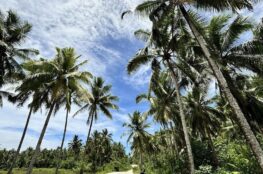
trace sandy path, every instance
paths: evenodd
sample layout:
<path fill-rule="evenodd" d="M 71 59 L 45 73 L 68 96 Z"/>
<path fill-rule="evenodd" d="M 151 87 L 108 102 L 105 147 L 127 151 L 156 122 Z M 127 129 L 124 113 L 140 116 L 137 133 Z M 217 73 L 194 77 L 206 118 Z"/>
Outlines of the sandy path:
<path fill-rule="evenodd" d="M 107 173 L 110 174 L 133 174 L 132 170 L 128 170 L 130 171 L 122 172 L 117 172 Z"/>

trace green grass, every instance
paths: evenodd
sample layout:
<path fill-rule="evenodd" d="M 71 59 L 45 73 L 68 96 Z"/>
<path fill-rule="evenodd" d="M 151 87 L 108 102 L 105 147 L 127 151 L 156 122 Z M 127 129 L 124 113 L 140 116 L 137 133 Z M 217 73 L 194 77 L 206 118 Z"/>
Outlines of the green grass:
<path fill-rule="evenodd" d="M 33 174 L 54 174 L 55 169 L 53 168 L 37 168 L 39 169 L 34 169 L 33 172 Z M 26 169 L 14 169 L 13 172 L 13 174 L 24 174 L 26 173 Z M 61 174 L 76 174 L 71 170 L 60 169 L 59 172 Z M 0 170 L 0 174 L 5 174 L 8 172 L 6 171 Z"/>
<path fill-rule="evenodd" d="M 113 172 L 115 172 L 115 167 L 118 167 L 119 169 L 119 171 L 127 171 L 131 169 L 131 167 L 129 163 L 122 162 L 122 163 L 117 161 L 113 161 L 107 164 L 103 167 L 98 170 L 97 173 L 98 174 L 105 174 Z"/>
<path fill-rule="evenodd" d="M 134 167 L 133 169 L 133 173 L 135 174 L 139 174 L 140 172 L 139 167 Z"/>
<path fill-rule="evenodd" d="M 53 168 L 38 168 L 33 170 L 33 174 L 54 174 L 55 169 Z M 110 163 L 106 165 L 105 164 L 103 171 L 102 168 L 96 173 L 99 174 L 106 174 L 114 171 L 114 163 Z M 72 170 L 59 169 L 59 174 L 75 174 L 77 173 Z M 128 164 L 119 164 L 120 171 L 126 171 L 130 169 L 130 165 Z M 24 174 L 26 173 L 26 169 L 19 169 L 15 168 L 13 171 L 13 174 Z M 0 174 L 6 174 L 7 172 L 8 171 L 0 170 Z"/>

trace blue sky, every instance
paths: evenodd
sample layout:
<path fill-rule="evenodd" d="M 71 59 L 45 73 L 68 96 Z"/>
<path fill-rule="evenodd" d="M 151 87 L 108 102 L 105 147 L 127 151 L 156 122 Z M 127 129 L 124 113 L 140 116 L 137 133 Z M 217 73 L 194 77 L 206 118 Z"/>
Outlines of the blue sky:
<path fill-rule="evenodd" d="M 133 32 L 140 28 L 150 27 L 150 23 L 146 20 L 140 20 L 136 17 L 128 16 L 123 20 L 120 18 L 122 11 L 133 8 L 141 1 L 137 1 L 126 0 L 122 1 L 113 0 L 109 1 L 103 0 L 98 1 L 96 0 L 55 0 L 47 2 L 46 0 L 0 0 L 1 5 L 0 9 L 4 11 L 11 9 L 17 12 L 19 16 L 33 25 L 33 29 L 28 38 L 22 47 L 27 47 L 39 49 L 41 53 L 41 57 L 52 58 L 55 53 L 55 47 L 74 47 L 78 54 L 82 55 L 81 59 L 88 60 L 88 64 L 83 69 L 90 71 L 95 75 L 104 77 L 106 82 L 112 84 L 112 88 L 113 94 L 119 96 L 120 100 L 118 103 L 120 107 L 119 112 L 113 112 L 113 120 L 110 120 L 101 115 L 99 119 L 94 126 L 93 130 L 108 128 L 113 135 L 114 140 L 119 141 L 126 145 L 126 138 L 121 136 L 123 132 L 122 123 L 128 120 L 127 115 L 135 110 L 145 111 L 145 105 L 135 105 L 135 95 L 147 89 L 148 70 L 147 67 L 142 68 L 139 72 L 130 77 L 126 72 L 126 65 L 129 58 L 144 44 L 134 39 Z M 4 107 L 0 110 L 0 114 L 2 118 L 0 122 L 0 148 L 16 148 L 24 126 L 28 110 L 26 107 L 18 108 L 9 103 L 5 102 Z M 65 115 L 64 107 L 56 116 L 51 119 L 42 147 L 50 148 L 57 147 L 61 139 Z M 44 110 L 33 115 L 29 126 L 29 130 L 22 148 L 24 149 L 30 146 L 35 146 L 45 118 L 45 110 Z M 86 124 L 87 114 L 85 112 L 74 118 L 70 118 L 67 137 L 67 142 L 76 134 L 80 136 L 85 140 L 87 134 L 88 128 Z M 77 110 L 76 106 L 72 111 L 72 115 Z"/>
<path fill-rule="evenodd" d="M 134 31 L 141 28 L 150 28 L 150 23 L 147 19 L 139 18 L 136 16 L 126 16 L 124 20 L 120 20 L 121 13 L 128 9 L 132 9 L 143 0 L 54 0 L 50 1 L 44 0 L 0 0 L 1 5 L 0 10 L 5 11 L 11 9 L 17 12 L 22 19 L 26 20 L 32 24 L 33 28 L 28 38 L 22 46 L 39 49 L 42 57 L 49 58 L 54 57 L 55 51 L 55 47 L 74 47 L 83 60 L 89 60 L 88 65 L 82 68 L 91 72 L 97 76 L 102 76 L 107 82 L 113 85 L 113 93 L 120 98 L 119 104 L 120 108 L 119 112 L 113 112 L 113 120 L 110 120 L 101 115 L 99 119 L 94 126 L 93 130 L 108 128 L 113 135 L 114 140 L 120 141 L 126 146 L 126 138 L 121 136 L 124 130 L 122 127 L 123 122 L 128 120 L 127 115 L 135 110 L 145 111 L 147 108 L 145 104 L 136 105 L 135 100 L 135 96 L 147 90 L 147 84 L 149 76 L 149 70 L 147 66 L 142 67 L 138 72 L 129 77 L 126 72 L 126 65 L 130 57 L 135 54 L 137 50 L 144 45 L 135 39 L 133 35 Z M 16 148 L 18 144 L 25 121 L 28 110 L 26 107 L 18 108 L 9 103 L 5 102 L 4 107 L 0 109 L 0 148 Z M 57 115 L 51 119 L 43 142 L 42 147 L 51 148 L 57 147 L 60 143 L 62 134 L 65 115 L 64 108 L 61 108 Z M 35 146 L 45 118 L 45 110 L 44 110 L 33 115 L 29 126 L 29 130 L 22 148 L 24 149 L 30 146 Z M 72 138 L 75 133 L 85 139 L 88 128 L 86 124 L 87 113 L 83 113 L 74 118 L 70 118 L 67 137 L 66 141 Z M 253 12 L 241 11 L 240 13 L 253 17 L 258 21 L 263 14 L 263 3 L 259 3 Z M 207 17 L 211 16 L 211 13 L 201 13 Z M 74 106 L 72 114 L 78 109 Z"/>

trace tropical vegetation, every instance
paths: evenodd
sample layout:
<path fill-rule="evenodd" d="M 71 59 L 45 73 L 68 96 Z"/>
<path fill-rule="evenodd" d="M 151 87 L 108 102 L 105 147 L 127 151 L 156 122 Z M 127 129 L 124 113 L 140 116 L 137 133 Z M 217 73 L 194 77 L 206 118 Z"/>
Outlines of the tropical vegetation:
<path fill-rule="evenodd" d="M 144 42 L 144 46 L 127 63 L 127 73 L 131 76 L 142 67 L 149 66 L 149 73 L 148 90 L 138 95 L 135 99 L 138 109 L 127 115 L 122 138 L 126 138 L 130 151 L 120 143 L 114 141 L 113 135 L 108 129 L 94 130 L 94 125 L 103 114 L 108 119 L 114 119 L 114 112 L 120 110 L 117 103 L 119 98 L 113 94 L 111 85 L 107 84 L 102 77 L 95 77 L 86 67 L 87 60 L 80 57 L 74 48 L 56 48 L 56 55 L 52 58 L 40 58 L 38 50 L 21 48 L 21 44 L 27 37 L 32 27 L 28 22 L 22 21 L 12 10 L 0 15 L 0 88 L 10 84 L 15 85 L 14 91 L 0 90 L 0 106 L 5 102 L 10 102 L 18 107 L 28 105 L 28 115 L 17 150 L 4 149 L 0 150 L 0 169 L 9 174 L 23 172 L 28 174 L 35 173 L 105 173 L 113 171 L 122 171 L 131 169 L 132 163 L 139 166 L 134 168 L 134 173 L 169 174 L 173 173 L 188 174 L 242 174 L 263 174 L 263 38 L 263 21 L 256 23 L 251 19 L 237 13 L 243 10 L 252 10 L 256 2 L 251 0 L 227 0 L 213 1 L 181 0 L 176 1 L 168 0 L 153 0 L 141 2 L 134 11 L 126 11 L 121 16 L 124 21 L 129 19 L 124 17 L 130 13 L 149 18 L 152 25 L 150 29 L 139 29 L 134 33 L 135 37 Z M 62 108 L 65 112 L 62 139 L 57 149 L 41 149 L 42 142 L 49 124 L 52 120 L 52 115 L 56 115 Z M 44 123 L 35 148 L 29 147 L 25 150 L 20 151 L 30 125 L 31 116 L 42 109 L 47 111 Z M 77 135 L 73 136 L 67 147 L 65 147 L 69 117 L 77 118 L 80 113 L 86 115 L 87 133 L 84 141 Z M 221 12 L 208 19 L 202 15 L 203 10 Z M 146 103 L 147 109 L 141 110 L 142 102 Z M 250 34 L 250 38 L 244 40 L 244 35 Z M 72 112 L 73 105 L 76 111 Z"/>

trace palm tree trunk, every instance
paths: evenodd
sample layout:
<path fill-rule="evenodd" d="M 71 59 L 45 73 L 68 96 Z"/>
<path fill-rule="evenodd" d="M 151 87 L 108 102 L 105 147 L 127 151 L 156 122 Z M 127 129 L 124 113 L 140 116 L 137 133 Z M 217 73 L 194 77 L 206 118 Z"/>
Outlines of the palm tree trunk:
<path fill-rule="evenodd" d="M 40 147 L 42 143 L 42 141 L 44 137 L 47 127 L 53 111 L 55 104 L 54 100 L 49 110 L 49 112 L 46 119 L 40 135 L 38 142 L 36 146 L 34 154 L 32 158 L 29 166 L 27 170 L 27 174 L 31 174 L 32 172 L 33 167 L 37 157 L 40 151 Z"/>
<path fill-rule="evenodd" d="M 16 152 L 12 163 L 9 169 L 7 174 L 12 174 L 13 167 L 15 166 L 17 158 L 21 149 L 24 139 L 24 138 L 26 134 L 29 123 L 33 109 L 32 105 L 30 108 L 30 109 L 26 122 L 22 135 L 21 139 L 20 140 L 19 145 Z"/>
<path fill-rule="evenodd" d="M 215 150 L 214 143 L 213 142 L 210 134 L 208 134 L 208 144 L 210 147 L 212 151 L 212 158 L 213 166 L 216 170 L 218 168 L 219 164 L 218 158 Z"/>
<path fill-rule="evenodd" d="M 60 161 L 62 160 L 63 154 L 63 147 L 65 139 L 67 128 L 68 120 L 69 110 L 67 109 L 66 113 L 66 117 L 64 129 L 63 136 L 61 144 L 59 151 L 60 151 L 59 154 L 59 156 L 55 172 L 55 174 L 58 174 L 58 170 L 60 165 Z"/>
<path fill-rule="evenodd" d="M 86 146 L 88 143 L 88 141 L 90 137 L 92 127 L 93 123 L 93 122 L 94 117 L 92 113 L 91 116 L 91 120 L 89 129 L 86 142 Z"/>
<path fill-rule="evenodd" d="M 263 173 L 263 152 L 258 141 L 257 141 L 256 137 L 252 131 L 250 126 L 247 121 L 236 100 L 230 90 L 224 77 L 217 64 L 214 60 L 212 56 L 204 38 L 198 31 L 195 26 L 192 22 L 190 17 L 183 5 L 180 5 L 180 9 L 182 13 L 197 41 L 202 49 L 209 64 L 218 82 L 224 93 L 224 94 L 228 101 L 235 114 L 236 118 L 237 121 L 244 134 L 246 139 L 252 150 L 261 168 L 261 169 Z"/>
<path fill-rule="evenodd" d="M 142 156 L 142 150 L 140 150 L 140 171 L 142 172 L 143 171 L 143 167 Z"/>
<path fill-rule="evenodd" d="M 1 53 L 0 58 L 0 86 L 1 88 L 4 83 L 5 68 L 6 51 L 7 50 L 3 47 L 5 46 L 0 46 L 0 55 Z"/>
<path fill-rule="evenodd" d="M 180 117 L 183 129 L 184 134 L 184 138 L 186 145 L 188 158 L 189 168 L 189 172 L 190 174 L 194 174 L 195 172 L 194 166 L 194 162 L 191 145 L 186 123 L 185 116 L 181 99 L 180 91 L 179 90 L 179 85 L 176 76 L 176 74 L 172 65 L 169 59 L 166 59 L 167 64 L 172 74 L 173 79 L 175 84 L 176 96 L 179 107 L 179 109 Z"/>

